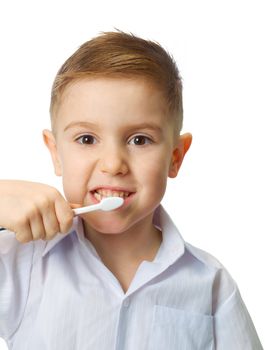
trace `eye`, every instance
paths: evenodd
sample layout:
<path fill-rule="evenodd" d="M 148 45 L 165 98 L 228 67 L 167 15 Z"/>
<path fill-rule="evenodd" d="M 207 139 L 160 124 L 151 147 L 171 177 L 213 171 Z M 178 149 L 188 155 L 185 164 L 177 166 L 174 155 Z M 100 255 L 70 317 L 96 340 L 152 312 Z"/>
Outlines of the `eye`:
<path fill-rule="evenodd" d="M 78 143 L 83 144 L 94 144 L 95 142 L 95 137 L 91 135 L 87 134 L 85 135 L 83 135 L 77 138 L 76 141 L 78 141 Z"/>
<path fill-rule="evenodd" d="M 131 141 L 134 141 L 134 145 L 144 146 L 143 145 L 154 143 L 153 142 L 149 137 L 142 135 L 138 135 L 134 137 L 133 137 L 129 143 L 131 143 Z M 148 142 L 145 142 L 146 141 Z"/>

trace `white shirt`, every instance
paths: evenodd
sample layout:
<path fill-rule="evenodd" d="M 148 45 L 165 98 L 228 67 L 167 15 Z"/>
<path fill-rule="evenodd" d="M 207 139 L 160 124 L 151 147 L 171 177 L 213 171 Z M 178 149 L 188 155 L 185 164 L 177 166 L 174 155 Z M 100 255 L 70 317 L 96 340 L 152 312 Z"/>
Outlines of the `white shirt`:
<path fill-rule="evenodd" d="M 177 350 L 258 350 L 262 348 L 250 317 L 242 300 L 236 284 L 225 269 L 215 258 L 185 242 L 165 210 L 159 205 L 154 216 L 154 224 L 162 231 L 163 241 L 153 262 L 142 261 L 126 294 L 115 277 L 102 262 L 91 243 L 85 238 L 81 218 L 76 217 L 71 232 L 67 235 L 59 234 L 51 241 L 46 242 L 41 240 L 22 244 L 15 239 L 15 234 L 7 230 L 0 233 L 0 336 L 5 339 L 10 349 L 17 350 Z"/>

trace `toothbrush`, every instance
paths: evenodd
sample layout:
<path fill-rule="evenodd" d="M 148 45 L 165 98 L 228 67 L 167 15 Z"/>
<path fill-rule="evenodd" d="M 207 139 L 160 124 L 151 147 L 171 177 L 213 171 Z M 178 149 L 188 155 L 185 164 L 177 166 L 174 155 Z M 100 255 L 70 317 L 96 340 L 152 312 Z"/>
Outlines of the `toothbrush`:
<path fill-rule="evenodd" d="M 119 207 L 124 203 L 124 199 L 120 197 L 106 197 L 101 200 L 101 202 L 94 205 L 73 209 L 74 214 L 75 216 L 78 215 L 94 211 L 99 210 L 106 211 L 110 211 L 115 209 Z"/>

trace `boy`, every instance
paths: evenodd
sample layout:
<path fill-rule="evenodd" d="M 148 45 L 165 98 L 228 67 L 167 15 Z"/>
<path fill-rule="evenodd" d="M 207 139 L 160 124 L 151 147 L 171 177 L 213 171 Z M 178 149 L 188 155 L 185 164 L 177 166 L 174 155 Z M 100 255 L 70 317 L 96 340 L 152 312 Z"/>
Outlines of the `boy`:
<path fill-rule="evenodd" d="M 56 176 L 61 176 L 66 199 L 55 189 L 47 185 L 22 181 L 1 180 L 0 185 L 0 225 L 8 229 L 1 232 L 0 251 L 1 265 L 0 316 L 0 334 L 13 350 L 63 350 L 108 349 L 131 350 L 216 349 L 233 350 L 262 349 L 253 325 L 235 283 L 220 263 L 208 254 L 184 242 L 176 227 L 160 204 L 166 188 L 167 177 L 176 177 L 184 157 L 191 144 L 191 134 L 180 135 L 182 123 L 182 86 L 178 70 L 173 60 L 158 44 L 119 31 L 106 33 L 83 44 L 61 67 L 53 84 L 50 108 L 52 131 L 43 130 L 43 139 L 51 154 Z M 122 196 L 125 200 L 123 206 L 111 212 L 94 212 L 73 218 L 72 208 L 98 203 L 105 196 Z"/>

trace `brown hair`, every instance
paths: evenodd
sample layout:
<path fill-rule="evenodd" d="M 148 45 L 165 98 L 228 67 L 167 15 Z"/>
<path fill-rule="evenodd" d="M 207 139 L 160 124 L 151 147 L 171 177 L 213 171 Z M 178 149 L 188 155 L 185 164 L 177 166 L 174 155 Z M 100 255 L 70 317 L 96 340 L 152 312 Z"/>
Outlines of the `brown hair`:
<path fill-rule="evenodd" d="M 182 84 L 178 69 L 173 57 L 162 48 L 160 44 L 152 41 L 145 40 L 134 35 L 117 30 L 117 32 L 103 32 L 101 35 L 86 42 L 71 56 L 66 61 L 59 70 L 56 76 L 52 87 L 50 108 L 51 122 L 53 128 L 55 110 L 59 103 L 66 86 L 77 80 L 92 77 L 111 77 L 124 78 L 139 77 L 146 78 L 155 83 L 164 94 L 169 113 L 172 114 L 175 119 L 176 132 L 179 133 L 182 127 L 183 114 L 182 97 Z"/>

